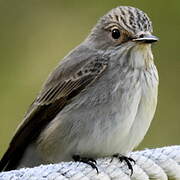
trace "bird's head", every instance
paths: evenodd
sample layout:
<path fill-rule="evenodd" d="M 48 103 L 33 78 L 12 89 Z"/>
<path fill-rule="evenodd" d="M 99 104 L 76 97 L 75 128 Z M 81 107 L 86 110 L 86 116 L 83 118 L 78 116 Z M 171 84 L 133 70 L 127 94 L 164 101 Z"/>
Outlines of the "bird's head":
<path fill-rule="evenodd" d="M 158 38 L 152 35 L 153 30 L 151 21 L 150 20 L 148 16 L 142 11 L 136 8 L 127 6 L 120 6 L 114 9 L 113 9 L 101 18 L 92 30 L 90 34 L 86 40 L 88 41 L 89 45 L 90 46 L 99 50 L 107 51 L 111 51 L 115 53 L 120 53 L 124 50 L 130 49 L 138 53 L 142 52 L 142 56 L 145 53 L 151 53 L 151 44 L 159 40 L 158 39 Z"/>

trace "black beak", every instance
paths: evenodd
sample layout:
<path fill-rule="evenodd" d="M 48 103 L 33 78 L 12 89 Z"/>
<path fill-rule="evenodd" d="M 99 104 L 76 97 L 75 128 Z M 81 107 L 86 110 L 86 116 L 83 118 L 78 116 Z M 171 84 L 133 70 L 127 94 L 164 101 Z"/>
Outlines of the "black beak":
<path fill-rule="evenodd" d="M 138 38 L 134 38 L 133 41 L 136 42 L 146 43 L 150 43 L 150 44 L 158 41 L 160 39 L 155 36 L 150 34 L 141 34 Z"/>

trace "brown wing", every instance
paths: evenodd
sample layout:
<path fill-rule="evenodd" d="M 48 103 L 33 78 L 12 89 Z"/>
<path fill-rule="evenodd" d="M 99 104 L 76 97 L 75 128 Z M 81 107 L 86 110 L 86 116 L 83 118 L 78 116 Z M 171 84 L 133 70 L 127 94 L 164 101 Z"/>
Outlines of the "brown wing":
<path fill-rule="evenodd" d="M 33 103 L 29 109 L 23 121 L 20 125 L 13 138 L 10 144 L 8 149 L 2 158 L 0 162 L 0 171 L 5 170 L 10 170 L 15 169 L 20 161 L 27 146 L 37 138 L 43 128 L 67 105 L 71 99 L 77 95 L 86 88 L 98 78 L 107 67 L 107 59 L 100 59 L 96 58 L 96 59 L 82 63 L 81 67 L 70 75 L 66 77 L 62 77 L 62 75 L 60 72 L 59 75 L 61 77 L 57 77 L 58 69 L 52 74 L 37 98 Z"/>

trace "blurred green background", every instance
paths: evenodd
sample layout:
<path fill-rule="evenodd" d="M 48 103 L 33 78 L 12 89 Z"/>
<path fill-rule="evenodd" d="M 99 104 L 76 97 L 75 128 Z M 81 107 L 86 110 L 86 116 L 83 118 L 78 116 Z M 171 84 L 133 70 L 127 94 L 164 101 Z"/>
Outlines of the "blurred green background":
<path fill-rule="evenodd" d="M 160 42 L 155 45 L 153 49 L 156 64 L 158 68 L 160 77 L 159 98 L 156 114 L 152 124 L 144 140 L 138 148 L 139 149 L 147 147 L 157 147 L 176 144 L 180 144 L 180 119 L 179 115 L 180 111 L 180 61 L 179 57 L 180 51 L 179 45 L 180 41 L 180 10 L 180 0 L 174 0 L 169 1 L 159 0 L 153 0 L 149 1 L 141 0 L 93 0 L 89 1 L 81 0 L 0 0 L 0 156 L 4 153 L 16 127 L 22 119 L 25 112 L 35 97 L 43 82 L 51 71 L 57 64 L 68 52 L 82 41 L 87 35 L 100 16 L 104 15 L 108 11 L 113 8 L 120 5 L 129 5 L 137 7 L 143 10 L 150 16 L 154 26 L 154 34 L 160 38 Z"/>

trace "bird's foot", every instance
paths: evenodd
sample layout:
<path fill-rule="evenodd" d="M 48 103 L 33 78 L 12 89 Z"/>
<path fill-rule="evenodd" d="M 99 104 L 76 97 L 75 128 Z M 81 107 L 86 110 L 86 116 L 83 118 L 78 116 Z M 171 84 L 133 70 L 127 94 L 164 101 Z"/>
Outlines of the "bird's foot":
<path fill-rule="evenodd" d="M 136 163 L 135 160 L 129 157 L 124 156 L 120 154 L 114 154 L 112 157 L 111 163 L 114 158 L 120 159 L 118 160 L 121 162 L 125 161 L 125 163 L 126 163 L 128 167 L 131 172 L 131 177 L 133 173 L 133 170 L 132 163 L 136 164 L 134 163 Z"/>
<path fill-rule="evenodd" d="M 94 169 L 96 169 L 97 173 L 99 173 L 98 169 L 96 165 L 97 164 L 96 160 L 95 160 L 92 158 L 82 157 L 79 155 L 73 155 L 72 157 L 75 162 L 82 162 L 89 165 Z"/>

